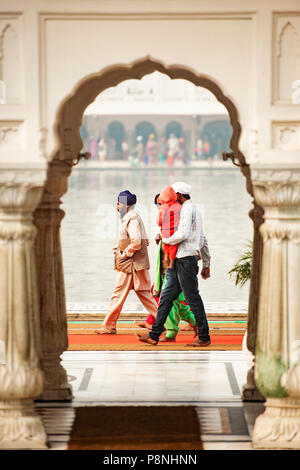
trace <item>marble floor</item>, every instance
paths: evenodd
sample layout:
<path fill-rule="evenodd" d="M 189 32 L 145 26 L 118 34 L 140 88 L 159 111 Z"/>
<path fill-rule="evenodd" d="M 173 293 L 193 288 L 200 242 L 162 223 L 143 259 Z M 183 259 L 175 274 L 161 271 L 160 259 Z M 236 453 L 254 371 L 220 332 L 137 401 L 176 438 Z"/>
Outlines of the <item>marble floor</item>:
<path fill-rule="evenodd" d="M 62 360 L 73 388 L 74 399 L 72 403 L 47 403 L 37 402 L 36 406 L 43 419 L 48 434 L 50 449 L 65 450 L 75 413 L 74 408 L 80 406 L 111 405 L 125 406 L 146 405 L 191 405 L 196 407 L 201 429 L 201 436 L 206 450 L 225 449 L 252 450 L 251 435 L 255 419 L 264 410 L 263 403 L 246 403 L 241 401 L 241 390 L 245 382 L 248 368 L 243 351 L 220 351 L 214 352 L 196 351 L 178 352 L 174 351 L 150 352 L 130 352 L 68 351 L 63 354 Z"/>

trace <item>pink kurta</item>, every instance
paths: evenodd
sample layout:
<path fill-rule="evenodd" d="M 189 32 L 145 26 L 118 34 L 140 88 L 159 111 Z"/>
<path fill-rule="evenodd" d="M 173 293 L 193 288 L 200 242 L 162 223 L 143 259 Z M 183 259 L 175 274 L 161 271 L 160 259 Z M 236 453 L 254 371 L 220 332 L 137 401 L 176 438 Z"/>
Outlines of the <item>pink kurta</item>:
<path fill-rule="evenodd" d="M 118 271 L 114 292 L 113 292 L 109 309 L 103 323 L 103 328 L 109 332 L 115 330 L 117 321 L 120 315 L 122 308 L 131 289 L 135 291 L 139 299 L 149 313 L 156 317 L 157 313 L 157 305 L 151 293 L 151 283 L 148 268 L 142 269 L 136 269 L 136 265 L 131 273 L 127 273 Z M 120 238 L 124 238 L 128 234 L 131 242 L 123 252 L 123 257 L 133 257 L 136 252 L 142 248 L 142 235 L 145 231 L 135 214 L 134 209 L 132 209 L 123 217 L 120 232 Z"/>

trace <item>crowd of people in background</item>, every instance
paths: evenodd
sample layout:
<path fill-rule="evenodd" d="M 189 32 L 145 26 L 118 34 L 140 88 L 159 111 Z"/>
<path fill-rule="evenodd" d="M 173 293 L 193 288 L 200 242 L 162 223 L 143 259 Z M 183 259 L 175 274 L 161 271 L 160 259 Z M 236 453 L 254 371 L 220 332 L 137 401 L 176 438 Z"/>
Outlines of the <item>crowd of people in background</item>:
<path fill-rule="evenodd" d="M 210 146 L 210 142 L 207 140 L 203 141 L 200 139 L 198 139 L 196 143 L 196 145 L 194 149 L 194 154 L 198 160 L 206 160 L 210 158 L 210 150 L 211 150 Z"/>
<path fill-rule="evenodd" d="M 192 160 L 211 160 L 210 147 L 210 142 L 207 140 L 203 141 L 199 138 L 196 142 L 195 147 L 189 151 L 186 144 L 184 137 L 178 137 L 172 133 L 167 137 L 162 137 L 159 142 L 154 133 L 149 134 L 147 138 L 141 135 L 137 136 L 134 145 L 131 145 L 124 139 L 117 150 L 117 143 L 115 139 L 111 137 L 107 139 L 90 135 L 87 132 L 81 135 L 83 142 L 83 152 L 89 152 L 91 156 L 91 160 L 101 162 L 109 160 L 119 160 L 128 161 L 133 166 L 147 166 L 160 165 L 173 166 L 176 162 L 180 162 L 186 165 Z M 219 159 L 220 155 L 215 155 L 212 159 Z"/>

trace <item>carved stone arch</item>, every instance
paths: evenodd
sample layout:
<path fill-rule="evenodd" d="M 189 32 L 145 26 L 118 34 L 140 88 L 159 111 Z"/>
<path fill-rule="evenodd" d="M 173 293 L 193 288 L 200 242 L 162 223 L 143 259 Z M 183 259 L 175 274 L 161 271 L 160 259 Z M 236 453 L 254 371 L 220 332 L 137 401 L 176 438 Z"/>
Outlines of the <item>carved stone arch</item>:
<path fill-rule="evenodd" d="M 224 159 L 231 158 L 234 164 L 239 166 L 246 179 L 246 189 L 253 198 L 253 192 L 249 166 L 239 148 L 239 141 L 241 133 L 238 111 L 232 99 L 225 95 L 220 85 L 208 75 L 200 74 L 188 67 L 181 65 L 166 65 L 150 57 L 150 55 L 129 64 L 119 64 L 107 67 L 96 73 L 87 76 L 80 81 L 69 96 L 62 102 L 57 112 L 55 128 L 56 147 L 49 158 L 48 175 L 42 200 L 35 214 L 35 221 L 38 228 L 36 243 L 37 264 L 39 269 L 41 322 L 42 328 L 42 342 L 44 349 L 44 356 L 42 360 L 46 381 L 46 389 L 41 399 L 71 399 L 71 393 L 66 383 L 66 374 L 60 364 L 60 356 L 67 346 L 66 310 L 59 228 L 64 213 L 60 208 L 60 199 L 67 190 L 67 182 L 73 165 L 77 164 L 82 145 L 80 130 L 83 113 L 87 107 L 105 89 L 113 87 L 126 80 L 139 79 L 146 75 L 157 71 L 173 79 L 184 79 L 200 87 L 207 88 L 227 109 L 233 131 L 230 143 L 231 153 L 224 155 Z M 253 201 L 254 207 L 249 214 L 254 223 L 253 259 L 249 301 L 248 320 L 251 324 L 251 332 L 247 339 L 248 349 L 254 354 L 255 348 L 259 278 L 262 247 L 259 227 L 262 222 L 262 209 Z M 255 395 L 254 379 L 249 380 L 249 399 Z M 50 260 L 48 253 L 56 254 Z M 50 286 L 47 279 L 52 281 Z M 50 246 L 46 246 L 45 239 Z"/>

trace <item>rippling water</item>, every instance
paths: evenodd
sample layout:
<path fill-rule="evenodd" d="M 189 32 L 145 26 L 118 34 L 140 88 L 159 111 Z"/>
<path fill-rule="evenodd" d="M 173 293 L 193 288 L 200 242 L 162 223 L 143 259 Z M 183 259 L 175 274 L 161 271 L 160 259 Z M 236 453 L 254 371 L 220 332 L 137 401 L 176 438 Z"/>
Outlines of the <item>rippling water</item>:
<path fill-rule="evenodd" d="M 69 189 L 63 200 L 62 208 L 66 213 L 62 223 L 62 244 L 67 302 L 105 303 L 109 302 L 114 285 L 116 273 L 113 269 L 113 248 L 116 244 L 119 224 L 119 216 L 115 209 L 117 195 L 121 190 L 128 189 L 136 194 L 138 199 L 137 207 L 143 218 L 151 240 L 149 250 L 151 265 L 150 275 L 153 281 L 157 248 L 153 239 L 158 230 L 155 223 L 156 209 L 153 203 L 154 196 L 166 185 L 179 181 L 184 181 L 192 185 L 192 200 L 203 210 L 204 220 L 204 229 L 208 242 L 211 255 L 211 279 L 204 281 L 199 275 L 199 289 L 204 302 L 247 302 L 249 283 L 242 288 L 236 287 L 232 278 L 227 274 L 252 237 L 252 223 L 248 215 L 251 206 L 251 198 L 246 191 L 245 179 L 238 169 L 213 169 L 167 169 L 140 171 L 136 170 L 94 170 L 74 169 L 69 179 Z M 132 291 L 128 298 L 128 302 L 136 302 L 136 296 Z"/>

